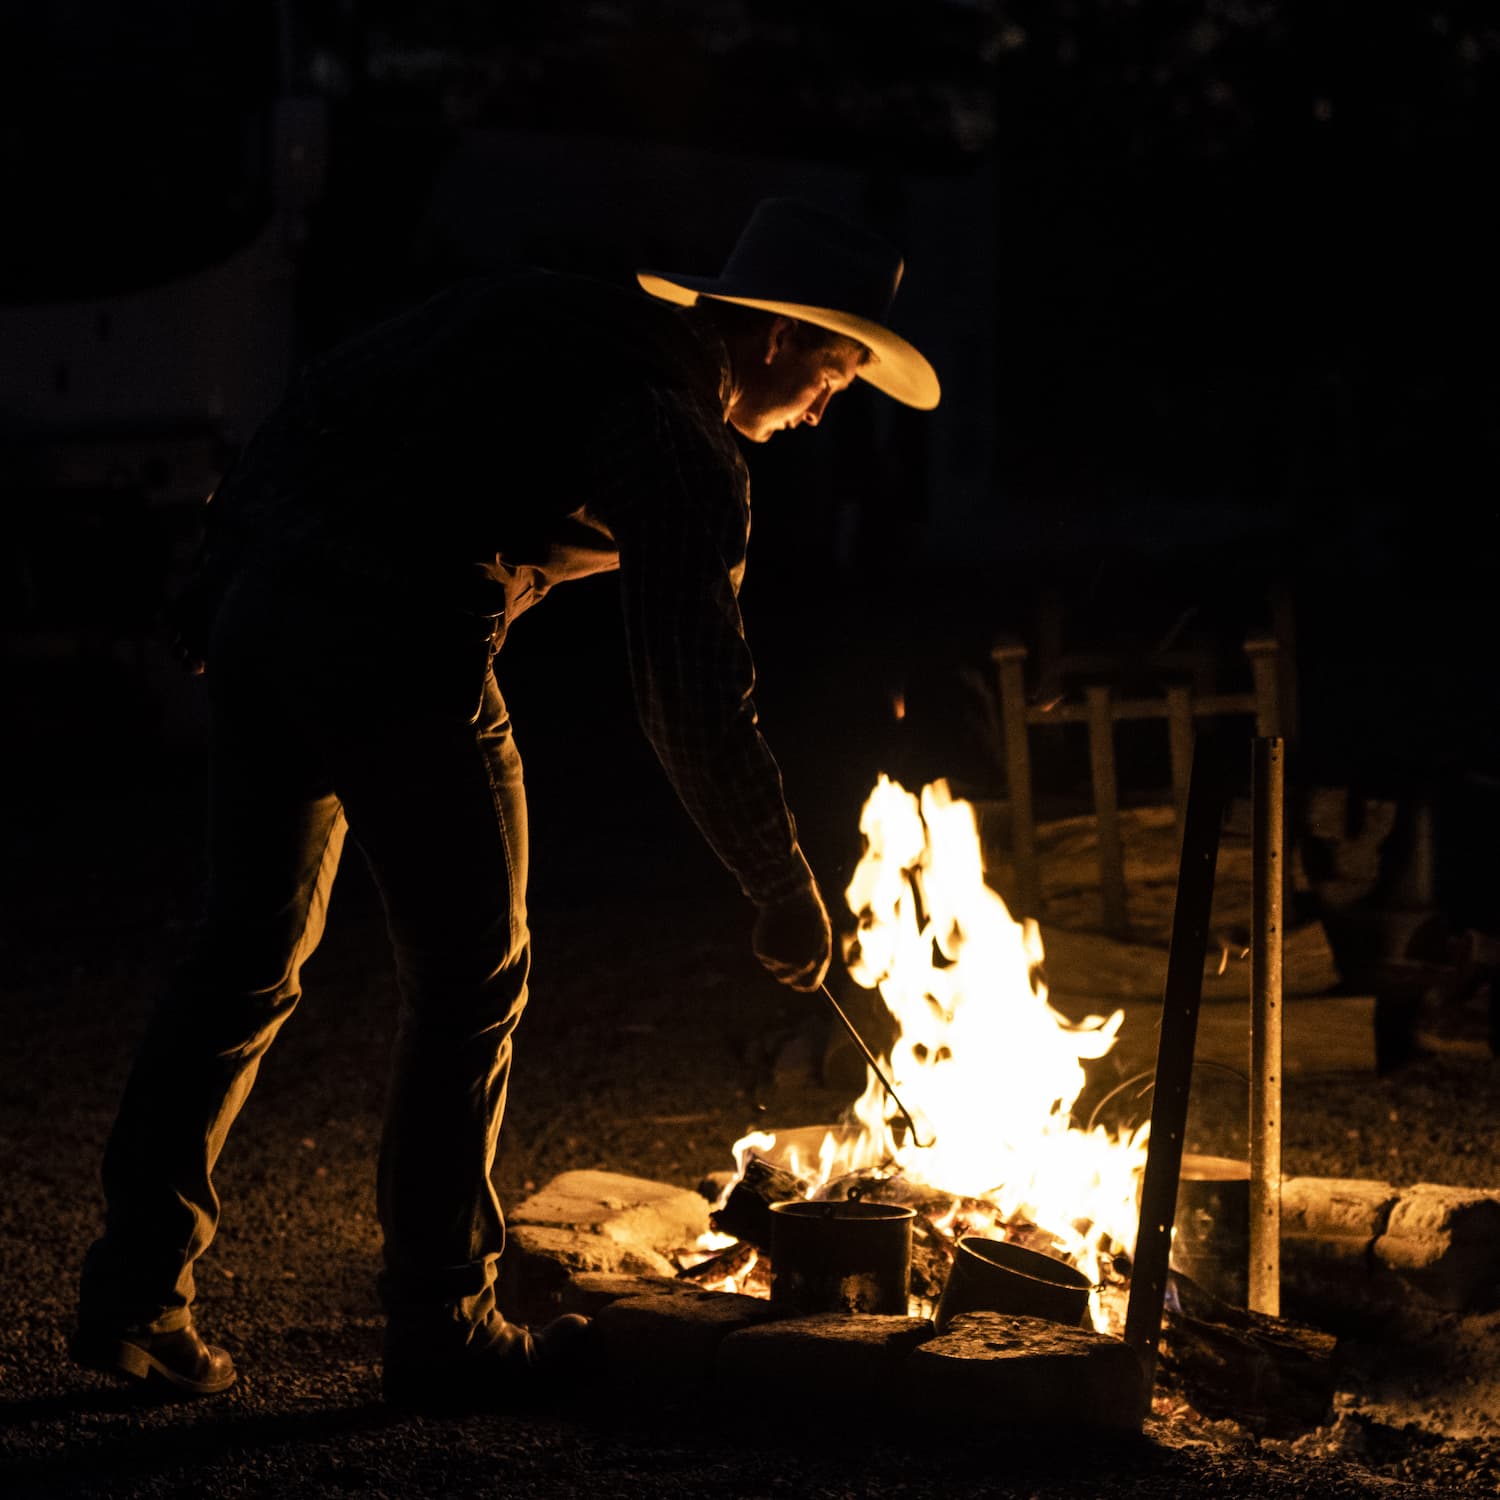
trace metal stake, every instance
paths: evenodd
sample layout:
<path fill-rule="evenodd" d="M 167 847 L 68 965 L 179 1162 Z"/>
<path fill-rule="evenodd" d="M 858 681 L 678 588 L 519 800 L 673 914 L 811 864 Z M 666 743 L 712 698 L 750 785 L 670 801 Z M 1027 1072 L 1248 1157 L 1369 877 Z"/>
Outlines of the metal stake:
<path fill-rule="evenodd" d="M 1163 1002 L 1147 1160 L 1143 1178 L 1139 1228 L 1134 1257 L 1124 1339 L 1136 1351 L 1142 1366 L 1142 1421 L 1149 1408 L 1155 1373 L 1183 1148 L 1204 965 L 1220 835 L 1229 792 L 1222 756 L 1202 737 L 1196 742 L 1185 814 L 1178 883 Z"/>
<path fill-rule="evenodd" d="M 1280 1210 L 1282 1170 L 1281 1113 L 1283 993 L 1284 787 L 1284 741 L 1260 736 L 1254 742 L 1252 758 L 1252 854 L 1250 1224 L 1249 1308 L 1274 1317 L 1280 1315 Z"/>

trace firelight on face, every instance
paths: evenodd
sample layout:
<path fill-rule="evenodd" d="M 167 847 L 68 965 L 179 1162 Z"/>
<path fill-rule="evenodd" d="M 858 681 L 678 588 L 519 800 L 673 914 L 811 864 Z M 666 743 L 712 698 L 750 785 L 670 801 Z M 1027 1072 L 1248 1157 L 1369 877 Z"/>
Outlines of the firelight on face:
<path fill-rule="evenodd" d="M 746 377 L 729 411 L 729 420 L 739 433 L 754 442 L 764 442 L 777 432 L 804 424 L 817 425 L 833 395 L 849 387 L 866 355 L 857 347 L 840 352 L 802 349 L 783 336 L 767 353 L 764 364 L 755 367 Z"/>

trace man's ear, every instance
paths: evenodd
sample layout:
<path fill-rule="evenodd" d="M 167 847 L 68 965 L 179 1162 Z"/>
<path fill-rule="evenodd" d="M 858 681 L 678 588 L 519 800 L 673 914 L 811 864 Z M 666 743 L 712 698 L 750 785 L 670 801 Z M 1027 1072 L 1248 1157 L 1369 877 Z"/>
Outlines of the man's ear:
<path fill-rule="evenodd" d="M 791 331 L 794 326 L 794 320 L 783 315 L 777 315 L 773 319 L 767 333 L 763 361 L 766 365 L 770 365 L 787 346 Z"/>

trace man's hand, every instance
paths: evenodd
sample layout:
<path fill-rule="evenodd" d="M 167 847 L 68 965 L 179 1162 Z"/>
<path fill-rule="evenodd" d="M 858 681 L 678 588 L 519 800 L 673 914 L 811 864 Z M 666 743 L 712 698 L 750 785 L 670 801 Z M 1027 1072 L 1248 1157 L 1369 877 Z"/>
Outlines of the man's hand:
<path fill-rule="evenodd" d="M 832 953 L 832 930 L 829 916 L 815 882 L 789 896 L 759 909 L 753 932 L 753 948 L 758 959 L 779 982 L 799 991 L 813 991 L 823 982 L 830 964 Z"/>

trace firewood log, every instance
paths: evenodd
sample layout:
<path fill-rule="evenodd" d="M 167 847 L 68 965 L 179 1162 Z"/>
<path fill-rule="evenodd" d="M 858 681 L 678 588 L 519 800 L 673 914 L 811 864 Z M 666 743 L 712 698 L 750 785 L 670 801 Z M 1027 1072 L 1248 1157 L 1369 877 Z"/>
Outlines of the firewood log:
<path fill-rule="evenodd" d="M 677 1270 L 677 1280 L 701 1283 L 739 1275 L 757 1253 L 756 1247 L 745 1240 L 737 1242 L 715 1253 L 704 1260 Z"/>
<path fill-rule="evenodd" d="M 769 1250 L 771 1238 L 770 1204 L 776 1202 L 805 1197 L 807 1184 L 790 1172 L 756 1156 L 752 1156 L 723 1206 L 710 1215 L 710 1223 L 717 1232 L 729 1234 L 762 1250 Z"/>
<path fill-rule="evenodd" d="M 1324 1424 L 1331 1418 L 1335 1337 L 1318 1329 L 1238 1308 L 1222 1301 L 1181 1273 L 1170 1273 L 1158 1367 L 1163 1382 L 1179 1390 L 1205 1416 L 1230 1419 L 1260 1436 L 1290 1437 Z"/>

